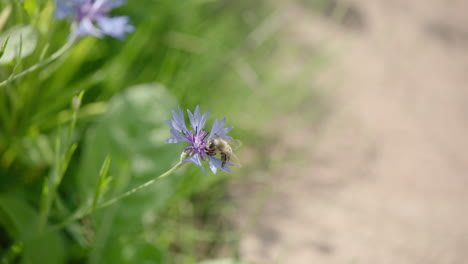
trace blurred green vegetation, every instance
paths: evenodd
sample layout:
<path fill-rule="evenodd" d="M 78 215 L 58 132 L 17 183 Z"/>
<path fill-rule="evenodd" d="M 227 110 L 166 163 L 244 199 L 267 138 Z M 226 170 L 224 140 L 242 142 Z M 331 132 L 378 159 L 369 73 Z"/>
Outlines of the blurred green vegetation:
<path fill-rule="evenodd" d="M 275 35 L 283 20 L 265 1 L 195 0 L 181 1 L 159 0 L 130 1 L 112 13 L 129 16 L 136 30 L 123 41 L 110 38 L 99 39 L 91 37 L 82 38 L 67 53 L 48 65 L 0 88 L 0 252 L 3 263 L 197 263 L 201 260 L 217 256 L 221 248 L 228 257 L 236 256 L 238 235 L 230 229 L 231 206 L 227 203 L 226 186 L 232 174 L 220 173 L 204 177 L 197 166 L 187 166 L 177 173 L 149 188 L 133 195 L 113 206 L 54 231 L 47 231 L 52 226 L 61 222 L 92 199 L 99 177 L 99 171 L 106 157 L 110 157 L 109 183 L 103 199 L 110 198 L 159 175 L 177 162 L 183 146 L 163 144 L 169 136 L 169 128 L 162 120 L 171 118 L 170 109 L 179 106 L 190 109 L 200 104 L 202 111 L 213 110 L 208 122 L 208 129 L 215 118 L 227 117 L 228 125 L 236 126 L 231 135 L 247 143 L 267 144 L 268 139 L 260 133 L 259 127 L 277 112 L 289 109 L 312 98 L 303 98 L 299 93 L 292 98 L 290 92 L 284 88 L 294 84 L 281 82 L 275 74 L 272 56 L 277 50 Z M 10 1 L 0 2 L 0 29 L 5 41 L 9 30 L 22 24 L 34 29 L 16 40 L 26 48 L 19 58 L 0 66 L 0 82 L 49 56 L 66 42 L 70 29 L 68 21 L 53 20 L 54 2 L 47 0 Z M 81 91 L 85 91 L 79 112 L 74 112 L 71 102 Z M 311 69 L 307 68 L 297 75 L 302 76 Z M 316 68 L 317 62 L 309 67 Z M 32 50 L 27 45 L 36 46 Z"/>

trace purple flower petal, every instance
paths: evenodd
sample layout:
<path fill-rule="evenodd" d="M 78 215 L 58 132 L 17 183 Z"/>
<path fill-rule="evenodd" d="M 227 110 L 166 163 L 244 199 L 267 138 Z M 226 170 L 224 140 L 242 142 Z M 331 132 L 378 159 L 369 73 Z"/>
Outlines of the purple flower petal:
<path fill-rule="evenodd" d="M 75 37 L 81 36 L 85 36 L 89 35 L 90 36 L 94 36 L 100 38 L 104 37 L 103 36 L 102 32 L 97 28 L 93 25 L 92 21 L 88 19 L 83 19 L 78 25 L 77 29 L 71 34 L 77 36 Z"/>
<path fill-rule="evenodd" d="M 187 128 L 186 128 L 184 115 L 183 111 L 182 111 L 179 106 L 178 110 L 179 110 L 178 114 L 175 110 L 172 110 L 171 109 L 174 120 L 165 120 L 172 128 L 178 131 L 183 133 L 188 132 Z"/>
<path fill-rule="evenodd" d="M 208 117 L 211 111 L 206 111 L 208 112 L 205 112 L 201 118 L 200 118 L 198 123 L 197 126 L 199 128 L 203 129 L 206 123 Z"/>
<path fill-rule="evenodd" d="M 74 14 L 72 13 L 76 12 L 76 8 L 73 7 L 73 3 L 69 2 L 71 1 L 63 0 L 57 0 L 56 3 L 56 9 L 54 15 L 55 18 L 58 19 L 63 19 L 68 16 Z"/>
<path fill-rule="evenodd" d="M 226 135 L 227 133 L 233 129 L 233 127 L 229 127 L 225 128 L 224 127 L 226 120 L 226 118 L 224 118 L 220 121 L 218 121 L 218 119 L 215 120 L 209 137 L 208 138 L 208 139 L 221 138 L 225 140 L 230 140 L 233 138 L 231 137 Z"/>
<path fill-rule="evenodd" d="M 173 129 L 171 129 L 171 132 L 172 138 L 171 138 L 167 140 L 166 139 L 166 143 L 176 143 L 184 141 L 189 142 L 189 140 L 183 136 L 177 131 Z"/>
<path fill-rule="evenodd" d="M 198 121 L 200 114 L 199 106 L 197 105 L 193 115 L 190 111 L 191 110 L 187 110 L 189 118 L 190 124 L 191 122 L 191 126 L 196 132 L 197 130 L 198 126 Z"/>
<path fill-rule="evenodd" d="M 211 111 L 208 111 L 203 114 L 203 116 L 200 116 L 200 111 L 199 106 L 196 106 L 196 108 L 193 115 L 190 111 L 191 110 L 187 110 L 189 117 L 189 121 L 190 119 L 191 126 L 195 131 L 199 131 L 203 129 L 205 125 L 207 118 L 209 115 Z"/>
<path fill-rule="evenodd" d="M 129 18 L 126 16 L 120 16 L 116 17 L 111 17 L 113 18 L 105 17 L 100 17 L 95 20 L 104 34 L 121 40 L 125 38 L 126 37 L 126 33 L 130 33 L 134 31 L 136 29 L 131 25 L 129 23 Z"/>
<path fill-rule="evenodd" d="M 216 174 L 217 170 L 218 169 L 219 169 L 226 172 L 230 172 L 230 170 L 228 167 L 228 166 L 232 166 L 234 165 L 228 162 L 227 162 L 225 167 L 222 167 L 222 160 L 219 159 L 211 156 L 208 156 L 209 160 L 209 166 L 213 173 L 214 174 Z"/>
<path fill-rule="evenodd" d="M 96 0 L 95 5 L 99 8 L 110 10 L 121 6 L 125 4 L 127 2 L 123 0 Z"/>
<path fill-rule="evenodd" d="M 190 158 L 183 160 L 183 162 L 191 162 L 198 166 L 202 169 L 203 174 L 206 175 L 206 171 L 202 164 L 201 163 L 200 158 L 198 154 L 196 154 Z"/>

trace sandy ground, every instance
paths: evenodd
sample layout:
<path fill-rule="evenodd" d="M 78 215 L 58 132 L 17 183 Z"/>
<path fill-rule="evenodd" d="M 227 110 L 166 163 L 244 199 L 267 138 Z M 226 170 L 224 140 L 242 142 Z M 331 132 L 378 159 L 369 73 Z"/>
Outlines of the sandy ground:
<path fill-rule="evenodd" d="M 285 263 L 302 264 L 317 263 L 402 264 L 406 263 L 443 264 L 468 263 L 468 17 L 468 1 L 420 0 L 357 0 L 348 2 L 352 10 L 350 17 L 342 24 L 292 3 L 284 3 L 283 11 L 286 16 L 286 28 L 289 39 L 305 46 L 324 46 L 335 55 L 333 65 L 320 78 L 326 88 L 336 86 L 329 94 L 330 109 L 322 122 L 311 128 L 307 121 L 307 115 L 291 120 L 281 136 L 283 143 L 303 151 L 305 162 L 289 162 L 277 170 L 273 179 L 272 191 L 260 208 L 246 206 L 242 214 L 256 214 L 255 222 L 247 231 L 241 242 L 241 257 L 256 263 Z M 304 54 L 298 59 L 308 60 L 308 55 Z"/>

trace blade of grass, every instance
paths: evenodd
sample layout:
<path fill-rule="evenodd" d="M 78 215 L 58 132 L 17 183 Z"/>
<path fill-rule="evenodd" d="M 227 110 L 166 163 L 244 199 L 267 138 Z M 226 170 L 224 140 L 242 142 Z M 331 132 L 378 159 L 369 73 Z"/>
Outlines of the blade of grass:
<path fill-rule="evenodd" d="M 0 58 L 2 57 L 8 44 L 9 38 L 8 36 L 4 43 L 0 46 Z"/>
<path fill-rule="evenodd" d="M 107 182 L 107 176 L 111 160 L 109 156 L 107 156 L 100 170 L 99 175 L 99 180 L 98 184 L 96 188 L 95 194 L 93 199 L 92 208 L 93 212 L 96 208 L 100 197 L 104 189 Z"/>
<path fill-rule="evenodd" d="M 74 42 L 73 41 L 69 41 L 67 42 L 66 42 L 64 46 L 63 46 L 49 57 L 38 63 L 33 65 L 25 70 L 17 74 L 14 74 L 15 70 L 15 68 L 12 72 L 12 73 L 8 79 L 2 82 L 0 82 L 0 87 L 4 86 L 11 82 L 32 72 L 50 63 L 55 60 L 61 56 L 72 46 Z M 20 47 L 19 58 L 21 55 L 21 44 L 20 45 Z M 20 44 L 21 43 L 21 38 L 20 37 Z"/>
<path fill-rule="evenodd" d="M 72 100 L 72 117 L 71 119 L 69 128 L 67 141 L 70 142 L 72 141 L 72 137 L 76 124 L 78 111 L 81 105 L 81 102 L 84 95 L 84 90 L 81 90 L 78 95 L 74 96 Z"/>
<path fill-rule="evenodd" d="M 67 153 L 63 159 L 62 162 L 61 171 L 60 176 L 56 184 L 58 188 L 58 186 L 60 183 L 68 167 L 70 161 L 78 146 L 78 145 L 79 144 L 75 143 L 71 145 Z"/>
<path fill-rule="evenodd" d="M 41 235 L 43 231 L 48 219 L 52 203 L 54 198 L 55 192 L 59 182 L 59 175 L 61 171 L 61 165 L 62 161 L 60 153 L 61 145 L 60 128 L 57 134 L 55 144 L 55 159 L 54 166 L 49 175 L 50 176 L 45 179 L 44 183 L 42 195 L 42 201 L 39 219 L 38 232 Z"/>

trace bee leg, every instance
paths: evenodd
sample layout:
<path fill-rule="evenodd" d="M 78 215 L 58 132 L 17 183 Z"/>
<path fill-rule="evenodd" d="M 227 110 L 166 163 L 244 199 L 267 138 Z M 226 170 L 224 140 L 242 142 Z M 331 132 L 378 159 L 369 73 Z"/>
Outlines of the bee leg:
<path fill-rule="evenodd" d="M 222 153 L 221 152 L 222 167 L 223 169 L 225 166 L 227 161 L 227 157 L 226 154 Z"/>

